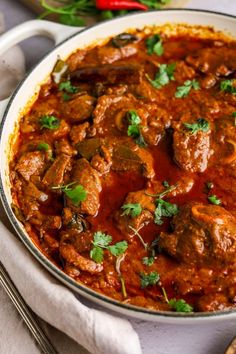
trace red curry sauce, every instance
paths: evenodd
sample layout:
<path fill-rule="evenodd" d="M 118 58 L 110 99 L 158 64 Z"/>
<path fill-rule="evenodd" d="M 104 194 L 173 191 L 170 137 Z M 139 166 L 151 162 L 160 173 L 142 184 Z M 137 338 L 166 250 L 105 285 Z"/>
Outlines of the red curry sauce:
<path fill-rule="evenodd" d="M 42 86 L 38 99 L 22 119 L 14 157 L 11 163 L 12 192 L 16 214 L 42 252 L 71 277 L 101 293 L 123 302 L 158 310 L 188 311 L 213 311 L 236 306 L 236 268 L 235 264 L 236 248 L 236 134 L 236 43 L 231 41 L 198 39 L 189 35 L 170 37 L 138 33 L 121 35 L 100 46 L 87 50 L 79 50 L 68 59 L 67 64 L 61 62 L 56 65 L 57 72 L 64 65 L 69 65 L 63 76 L 53 74 L 48 84 Z M 100 240 L 96 243 L 96 234 Z M 137 212 L 132 214 L 133 207 Z"/>

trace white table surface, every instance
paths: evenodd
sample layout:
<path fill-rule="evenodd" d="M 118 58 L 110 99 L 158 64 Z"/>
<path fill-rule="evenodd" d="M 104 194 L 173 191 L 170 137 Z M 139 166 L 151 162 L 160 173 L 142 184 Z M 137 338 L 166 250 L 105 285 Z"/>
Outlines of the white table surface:
<path fill-rule="evenodd" d="M 219 322 L 208 325 L 168 325 L 135 320 L 130 320 L 138 333 L 140 338 L 143 351 L 143 354 L 222 354 L 227 345 L 236 333 L 236 320 L 224 322 Z M 2 289 L 0 287 L 0 354 L 39 354 L 37 347 L 29 334 L 22 321 Z M 5 17 L 6 28 L 10 29 L 18 24 L 35 17 L 33 13 L 28 10 L 17 1 L 9 0 L 0 0 L 0 11 L 4 13 Z M 50 326 L 44 323 L 42 323 L 60 354 L 75 354 L 79 353 L 84 354 L 87 352 L 66 336 Z M 24 42 L 22 46 L 26 56 L 28 68 L 37 62 L 38 59 L 52 47 L 52 43 L 49 39 L 33 38 Z M 212 10 L 219 11 L 236 15 L 236 0 L 189 0 L 186 7 Z"/>

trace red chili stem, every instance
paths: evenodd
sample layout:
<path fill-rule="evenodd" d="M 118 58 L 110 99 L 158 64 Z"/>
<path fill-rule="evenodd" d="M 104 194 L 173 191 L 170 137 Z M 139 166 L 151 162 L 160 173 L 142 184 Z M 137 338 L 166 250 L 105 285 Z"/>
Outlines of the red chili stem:
<path fill-rule="evenodd" d="M 148 10 L 148 8 L 147 6 L 136 1 L 124 0 L 96 0 L 96 7 L 101 10 L 130 10 L 134 9 L 141 10 Z"/>

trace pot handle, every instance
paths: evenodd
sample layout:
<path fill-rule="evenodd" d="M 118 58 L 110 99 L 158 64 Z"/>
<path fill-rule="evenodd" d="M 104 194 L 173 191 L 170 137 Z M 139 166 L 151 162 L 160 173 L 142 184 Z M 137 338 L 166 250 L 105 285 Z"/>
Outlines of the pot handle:
<path fill-rule="evenodd" d="M 63 25 L 56 23 L 48 21 L 42 20 L 31 20 L 19 25 L 0 36 L 0 56 L 6 52 L 10 48 L 23 40 L 36 35 L 40 35 L 48 37 L 52 39 L 57 44 L 61 42 L 72 35 L 82 30 L 82 27 L 75 27 Z M 0 101 L 0 122 L 8 102 L 9 98 Z"/>
<path fill-rule="evenodd" d="M 71 35 L 81 31 L 84 27 L 76 27 L 68 26 L 48 21 L 44 20 L 31 20 L 17 26 L 0 36 L 0 56 L 7 50 L 11 47 L 25 39 L 36 35 L 40 35 L 48 37 L 54 40 L 55 44 L 59 43 Z"/>

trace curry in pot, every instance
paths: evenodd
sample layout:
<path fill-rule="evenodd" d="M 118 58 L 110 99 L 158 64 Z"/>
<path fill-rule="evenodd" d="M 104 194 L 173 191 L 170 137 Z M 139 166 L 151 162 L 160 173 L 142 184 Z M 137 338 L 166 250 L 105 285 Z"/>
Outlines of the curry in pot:
<path fill-rule="evenodd" d="M 187 312 L 198 311 L 214 311 L 235 307 L 236 299 L 236 44 L 233 40 L 208 39 L 190 35 L 167 35 L 148 30 L 121 34 L 100 45 L 79 50 L 70 56 L 66 62 L 58 61 L 49 81 L 42 86 L 37 100 L 21 120 L 13 158 L 10 164 L 11 187 L 15 212 L 34 242 L 47 257 L 73 279 L 98 292 L 121 302 L 156 310 Z"/>

